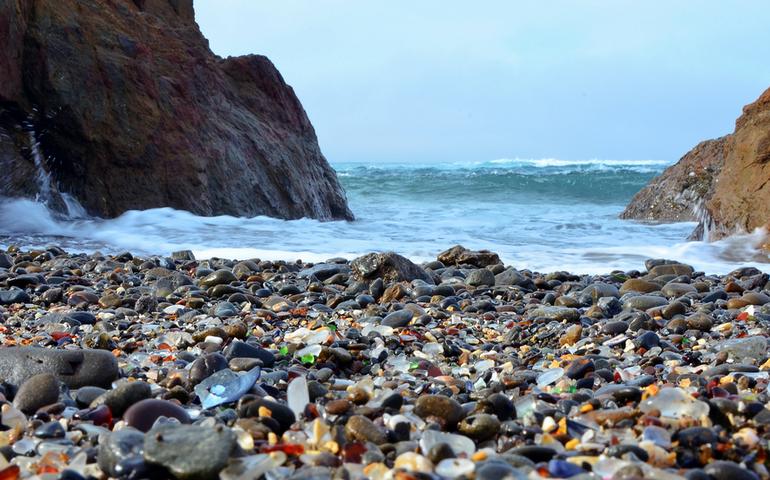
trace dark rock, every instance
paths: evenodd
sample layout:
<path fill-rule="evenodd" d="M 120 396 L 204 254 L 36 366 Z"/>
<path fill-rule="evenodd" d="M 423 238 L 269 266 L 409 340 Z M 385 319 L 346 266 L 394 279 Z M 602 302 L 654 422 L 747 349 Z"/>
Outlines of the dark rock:
<path fill-rule="evenodd" d="M 485 441 L 495 436 L 500 430 L 501 423 L 496 416 L 483 413 L 479 413 L 464 418 L 458 425 L 458 429 L 460 433 L 469 437 L 477 441 Z"/>
<path fill-rule="evenodd" d="M 440 262 L 447 266 L 454 265 L 470 265 L 481 268 L 501 263 L 499 257 L 496 253 L 487 250 L 473 251 L 466 248 L 460 245 L 457 245 L 439 254 L 437 258 Z"/>
<path fill-rule="evenodd" d="M 76 394 L 75 399 L 79 407 L 87 407 L 97 398 L 104 394 L 107 390 L 99 387 L 89 386 L 78 388 Z"/>
<path fill-rule="evenodd" d="M 219 426 L 213 428 L 194 425 L 164 425 L 154 429 L 149 434 L 145 435 L 143 456 L 148 463 L 162 466 L 178 479 L 199 480 L 205 480 L 218 477 L 219 472 L 226 466 L 231 453 L 236 446 L 236 435 L 230 429 Z"/>
<path fill-rule="evenodd" d="M 41 439 L 53 439 L 64 438 L 66 432 L 60 422 L 56 421 L 52 421 L 44 424 L 35 429 L 34 436 Z"/>
<path fill-rule="evenodd" d="M 168 206 L 202 215 L 265 215 L 284 218 L 353 219 L 335 174 L 321 153 L 313 128 L 299 100 L 270 61 L 261 55 L 221 58 L 213 55 L 194 18 L 192 0 L 120 2 L 107 8 L 98 0 L 36 0 L 22 3 L 4 2 L 0 8 L 4 28 L 0 28 L 0 102 L 3 106 L 0 127 L 11 132 L 23 121 L 46 133 L 38 137 L 44 156 L 57 158 L 47 166 L 56 184 L 79 200 L 89 213 L 112 218 L 126 211 Z M 0 184 L 0 195 L 34 197 L 34 168 L 25 134 L 20 141 L 0 134 L 0 167 L 13 175 Z M 63 208 L 61 197 L 56 191 L 54 204 Z"/>
<path fill-rule="evenodd" d="M 127 425 L 143 432 L 148 432 L 157 419 L 162 416 L 170 418 L 175 418 L 184 424 L 190 423 L 190 418 L 186 411 L 181 407 L 170 401 L 150 398 L 142 400 L 131 405 L 124 413 L 123 418 Z"/>
<path fill-rule="evenodd" d="M 42 373 L 33 376 L 26 380 L 20 387 L 14 398 L 14 406 L 23 412 L 29 414 L 33 413 L 41 407 L 55 403 L 58 399 L 59 395 L 59 382 L 55 375 L 48 373 Z"/>
<path fill-rule="evenodd" d="M 228 367 L 228 361 L 226 357 L 219 353 L 211 353 L 209 354 L 205 354 L 195 360 L 192 364 L 189 371 L 189 380 L 194 385 L 199 383 L 213 374 Z M 248 370 L 251 368 L 247 368 L 244 370 Z"/>
<path fill-rule="evenodd" d="M 382 321 L 382 325 L 389 326 L 389 327 L 398 328 L 407 326 L 413 317 L 413 312 L 409 310 L 404 309 L 393 312 L 387 315 Z"/>
<path fill-rule="evenodd" d="M 494 286 L 496 282 L 496 278 L 494 274 L 489 270 L 485 268 L 480 268 L 471 271 L 467 276 L 465 283 L 468 285 L 476 287 L 483 286 Z"/>
<path fill-rule="evenodd" d="M 69 387 L 74 389 L 89 385 L 107 387 L 118 377 L 119 373 L 117 362 L 111 352 L 100 350 L 56 350 L 33 347 L 11 347 L 0 349 L 0 378 L 12 385 L 20 385 L 29 378 L 40 373 L 52 373 Z"/>
<path fill-rule="evenodd" d="M 267 350 L 249 343 L 240 341 L 234 341 L 224 350 L 224 356 L 229 360 L 239 357 L 255 358 L 261 360 L 264 366 L 269 368 L 272 367 L 275 362 L 275 358 L 274 354 Z"/>
<path fill-rule="evenodd" d="M 131 382 L 125 381 L 113 389 L 108 391 L 103 395 L 92 402 L 91 407 L 95 407 L 99 405 L 104 404 L 108 406 L 114 417 L 121 417 L 128 408 L 134 404 L 140 401 L 151 397 L 151 389 L 148 383 L 141 381 L 133 381 Z"/>
<path fill-rule="evenodd" d="M 138 431 L 132 428 L 124 428 L 105 435 L 100 439 L 97 459 L 100 468 L 112 477 L 120 477 L 122 472 L 116 470 L 117 465 L 126 459 L 141 458 L 144 445 L 144 433 Z"/>
<path fill-rule="evenodd" d="M 434 283 L 429 274 L 423 269 L 409 260 L 402 256 L 392 252 L 386 252 L 384 253 L 371 253 L 352 260 L 350 264 L 354 277 L 360 281 L 373 280 L 380 278 L 387 282 L 397 282 L 406 281 L 411 282 L 412 280 L 419 279 L 431 284 Z"/>
<path fill-rule="evenodd" d="M 376 425 L 366 417 L 359 415 L 353 415 L 348 420 L 345 427 L 345 432 L 350 439 L 362 442 L 371 442 L 376 445 L 380 445 L 387 442 L 387 433 L 381 428 Z"/>
<path fill-rule="evenodd" d="M 759 475 L 740 466 L 734 462 L 726 461 L 715 461 L 708 464 L 704 469 L 705 473 L 711 476 L 715 480 L 759 480 Z"/>
<path fill-rule="evenodd" d="M 464 411 L 461 405 L 454 399 L 441 395 L 423 395 L 417 399 L 414 409 L 414 413 L 422 418 L 434 417 L 443 421 L 449 429 L 453 429 L 464 416 Z"/>
<path fill-rule="evenodd" d="M 10 288 L 12 289 L 4 290 L 0 289 L 0 305 L 9 305 L 17 303 L 29 303 L 31 300 L 28 294 L 24 290 L 17 288 Z"/>

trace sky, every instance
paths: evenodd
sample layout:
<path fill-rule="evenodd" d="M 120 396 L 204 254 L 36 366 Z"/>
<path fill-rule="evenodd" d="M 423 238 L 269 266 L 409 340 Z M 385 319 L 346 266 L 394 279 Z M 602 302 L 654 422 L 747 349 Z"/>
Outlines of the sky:
<path fill-rule="evenodd" d="M 481 161 L 504 158 L 613 159 L 647 159 L 675 161 L 700 141 L 730 133 L 743 105 L 755 100 L 770 84 L 770 2 L 763 0 L 722 1 L 632 0 L 579 1 L 447 0 L 194 0 L 196 18 L 214 53 L 224 56 L 258 53 L 269 57 L 296 92 L 316 130 L 322 150 L 330 162 L 448 162 Z"/>

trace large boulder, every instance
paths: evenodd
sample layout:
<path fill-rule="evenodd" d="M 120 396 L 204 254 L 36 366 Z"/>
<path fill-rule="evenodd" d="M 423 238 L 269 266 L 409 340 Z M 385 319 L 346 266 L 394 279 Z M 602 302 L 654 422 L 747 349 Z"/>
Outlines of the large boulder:
<path fill-rule="evenodd" d="M 0 169 L 11 174 L 0 179 L 0 195 L 29 197 L 37 194 L 35 157 L 53 179 L 52 193 L 69 192 L 92 214 L 111 217 L 128 210 L 168 206 L 204 215 L 266 215 L 285 218 L 352 219 L 345 197 L 334 172 L 321 153 L 313 127 L 293 91 L 266 57 L 253 55 L 223 59 L 213 54 L 195 22 L 192 0 L 9 0 L 0 2 L 0 130 Z"/>
<path fill-rule="evenodd" d="M 770 221 L 770 88 L 754 102 L 744 107 L 742 115 L 737 119 L 734 132 L 724 137 L 699 144 L 676 164 L 651 181 L 649 185 L 635 196 L 621 216 L 625 218 L 658 221 L 696 220 L 698 225 L 690 238 L 714 240 L 736 233 L 750 232 L 760 227 L 766 227 Z"/>
<path fill-rule="evenodd" d="M 435 283 L 430 275 L 421 267 L 415 264 L 408 259 L 393 252 L 387 252 L 383 253 L 371 253 L 352 260 L 350 265 L 355 278 L 362 281 L 371 281 L 381 277 L 387 283 L 393 282 L 410 281 L 417 279 L 423 280 L 431 284 Z"/>

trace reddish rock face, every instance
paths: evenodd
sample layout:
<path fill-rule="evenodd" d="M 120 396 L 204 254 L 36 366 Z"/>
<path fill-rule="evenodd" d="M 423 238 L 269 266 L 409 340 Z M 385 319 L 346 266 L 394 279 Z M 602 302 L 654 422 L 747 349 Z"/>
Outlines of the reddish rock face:
<path fill-rule="evenodd" d="M 0 3 L 0 126 L 0 168 L 6 171 L 34 172 L 26 130 L 33 127 L 47 160 L 47 167 L 62 190 L 75 195 L 91 214 L 113 217 L 127 210 L 168 206 L 204 215 L 267 215 L 285 218 L 352 219 L 336 175 L 320 152 L 315 132 L 297 98 L 267 57 L 253 55 L 223 59 L 212 54 L 194 19 L 192 0 L 8 0 Z M 10 181 L 0 181 L 0 194 L 27 196 L 33 177 L 26 183 L 15 177 Z"/>
<path fill-rule="evenodd" d="M 678 163 L 667 169 L 634 197 L 620 217 L 624 218 L 654 221 L 699 221 L 698 225 L 690 238 L 714 240 L 736 233 L 750 232 L 759 227 L 766 227 L 770 222 L 770 89 L 762 94 L 758 100 L 744 108 L 741 117 L 737 120 L 734 133 L 718 139 L 703 142 L 685 155 Z"/>

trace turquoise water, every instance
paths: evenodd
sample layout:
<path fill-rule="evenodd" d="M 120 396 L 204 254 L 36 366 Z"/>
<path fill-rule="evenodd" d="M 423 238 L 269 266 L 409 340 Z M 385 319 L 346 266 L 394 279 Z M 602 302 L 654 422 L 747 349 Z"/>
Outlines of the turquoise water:
<path fill-rule="evenodd" d="M 112 220 L 89 218 L 66 219 L 53 216 L 43 205 L 29 200 L 7 200 L 0 205 L 0 244 L 39 246 L 56 243 L 74 251 L 101 250 L 105 252 L 124 250 L 147 254 L 166 254 L 179 249 L 191 249 L 200 257 L 263 258 L 316 261 L 336 256 L 353 257 L 370 251 L 393 250 L 419 261 L 433 258 L 441 251 L 459 242 L 469 248 L 486 248 L 498 252 L 507 264 L 542 271 L 565 270 L 584 273 L 596 273 L 643 268 L 644 258 L 663 257 L 685 261 L 710 273 L 725 273 L 738 266 L 768 260 L 753 248 L 754 237 L 745 236 L 711 244 L 685 241 L 695 224 L 689 223 L 653 225 L 617 219 L 632 195 L 667 166 L 667 162 L 598 160 L 576 161 L 544 159 L 435 164 L 382 164 L 354 163 L 334 164 L 357 221 L 351 222 L 322 222 L 306 219 L 288 221 L 269 218 L 201 217 L 168 208 L 132 211 Z"/>

